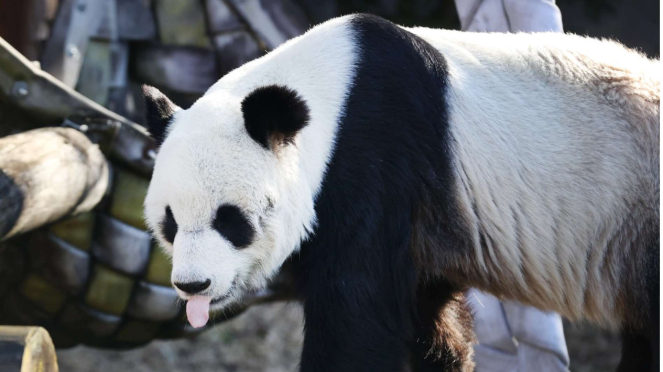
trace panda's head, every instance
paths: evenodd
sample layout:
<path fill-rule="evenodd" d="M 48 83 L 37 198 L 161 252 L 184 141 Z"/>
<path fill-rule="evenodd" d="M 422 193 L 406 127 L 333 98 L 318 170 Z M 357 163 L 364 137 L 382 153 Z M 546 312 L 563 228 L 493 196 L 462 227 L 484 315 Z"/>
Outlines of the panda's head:
<path fill-rule="evenodd" d="M 262 288 L 312 228 L 313 198 L 304 178 L 300 173 L 300 153 L 298 147 L 300 132 L 309 122 L 309 109 L 304 99 L 293 89 L 280 85 L 261 85 L 241 94 L 222 89 L 208 93 L 187 110 L 180 109 L 155 88 L 144 88 L 150 131 L 159 144 L 154 171 L 145 203 L 147 223 L 173 260 L 172 281 L 183 299 L 205 298 L 213 307 L 220 308 L 238 299 L 246 292 Z"/>

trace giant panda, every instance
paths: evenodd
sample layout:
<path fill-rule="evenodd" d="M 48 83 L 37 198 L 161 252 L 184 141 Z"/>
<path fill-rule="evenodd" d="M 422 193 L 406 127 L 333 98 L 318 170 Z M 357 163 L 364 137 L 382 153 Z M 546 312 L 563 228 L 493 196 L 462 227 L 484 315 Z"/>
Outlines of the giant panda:
<path fill-rule="evenodd" d="M 186 304 L 192 326 L 205 325 L 209 309 L 225 308 L 263 287 L 287 260 L 291 263 L 304 310 L 305 330 L 300 371 L 387 371 L 424 370 L 441 360 L 441 370 L 471 371 L 471 333 L 461 295 L 469 286 L 575 319 L 586 319 L 623 333 L 623 355 L 619 371 L 657 370 L 659 339 L 659 144 L 660 64 L 614 42 L 560 34 L 479 34 L 421 28 L 403 28 L 375 16 L 358 14 L 330 20 L 221 78 L 191 108 L 182 111 L 155 88 L 144 88 L 150 129 L 160 144 L 145 204 L 147 223 L 173 260 L 172 282 Z"/>

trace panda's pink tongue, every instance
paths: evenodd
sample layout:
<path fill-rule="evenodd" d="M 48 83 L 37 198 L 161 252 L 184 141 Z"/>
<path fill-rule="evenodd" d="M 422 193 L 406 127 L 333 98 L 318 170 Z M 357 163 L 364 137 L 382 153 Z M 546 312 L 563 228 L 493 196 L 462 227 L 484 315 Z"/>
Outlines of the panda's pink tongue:
<path fill-rule="evenodd" d="M 190 324 L 195 328 L 203 327 L 209 319 L 209 311 L 211 298 L 206 296 L 194 296 L 188 300 L 186 308 L 187 314 L 188 319 Z"/>

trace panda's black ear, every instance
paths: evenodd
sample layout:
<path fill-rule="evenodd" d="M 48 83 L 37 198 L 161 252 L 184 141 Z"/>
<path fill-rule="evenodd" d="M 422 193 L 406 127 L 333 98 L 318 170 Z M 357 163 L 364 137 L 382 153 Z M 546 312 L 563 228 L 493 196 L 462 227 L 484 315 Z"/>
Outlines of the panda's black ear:
<path fill-rule="evenodd" d="M 173 117 L 173 115 L 179 108 L 162 93 L 156 88 L 143 84 L 142 89 L 144 97 L 146 109 L 147 126 L 148 130 L 157 143 L 157 148 L 161 145 L 165 139 L 167 129 Z"/>
<path fill-rule="evenodd" d="M 291 143 L 298 132 L 309 123 L 309 110 L 303 99 L 293 90 L 283 86 L 271 85 L 258 88 L 245 97 L 242 103 L 242 110 L 246 128 L 250 136 L 258 143 L 267 149 L 275 150 L 281 146 Z"/>

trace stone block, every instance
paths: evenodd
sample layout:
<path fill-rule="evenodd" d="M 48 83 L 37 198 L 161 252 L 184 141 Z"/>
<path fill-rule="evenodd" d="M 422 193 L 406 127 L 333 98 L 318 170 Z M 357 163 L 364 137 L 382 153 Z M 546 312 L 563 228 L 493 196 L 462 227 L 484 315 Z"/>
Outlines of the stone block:
<path fill-rule="evenodd" d="M 179 314 L 182 307 L 178 303 L 178 296 L 174 288 L 146 283 L 141 281 L 136 288 L 132 299 L 127 310 L 127 314 L 133 317 L 140 319 L 154 321 L 165 321 L 173 319 Z"/>
<path fill-rule="evenodd" d="M 112 335 L 117 329 L 122 321 L 121 317 L 92 309 L 81 304 L 69 304 L 63 311 L 57 322 L 62 328 L 66 329 L 81 337 L 86 338 L 88 332 L 95 336 L 102 337 L 107 337 Z"/>
<path fill-rule="evenodd" d="M 115 270 L 131 275 L 138 275 L 142 273 L 147 264 L 150 252 L 151 239 L 151 235 L 147 232 L 134 227 L 106 215 L 99 214 L 92 250 L 94 257 L 107 266 Z"/>
<path fill-rule="evenodd" d="M 210 49 L 186 47 L 176 47 L 164 45 L 150 44 L 137 49 L 130 68 L 137 80 L 175 92 L 197 94 L 201 95 L 213 84 L 218 80 L 219 76 L 216 64 L 214 51 Z"/>
<path fill-rule="evenodd" d="M 54 235 L 43 232 L 38 232 L 33 234 L 28 247 L 30 254 L 30 260 L 33 271 L 57 287 L 62 288 L 73 295 L 80 293 L 85 287 L 88 277 L 90 258 L 88 253 L 77 248 Z"/>
<path fill-rule="evenodd" d="M 50 281 L 39 275 L 31 272 L 22 283 L 19 288 L 20 294 L 38 308 L 46 313 L 53 314 L 57 313 L 62 307 L 66 300 L 66 293 Z"/>
<path fill-rule="evenodd" d="M 170 45 L 185 46 L 210 47 L 210 43 L 207 33 L 204 12 L 201 1 L 181 0 L 155 0 L 155 9 L 160 39 L 163 44 Z"/>
<path fill-rule="evenodd" d="M 95 216 L 95 212 L 86 212 L 49 226 L 48 230 L 54 235 L 65 242 L 70 244 L 78 249 L 85 251 L 89 250 L 91 245 Z"/>
<path fill-rule="evenodd" d="M 168 287 L 171 287 L 171 278 L 172 264 L 171 260 L 155 241 L 152 246 L 150 257 L 145 278 L 146 281 L 150 283 Z"/>
<path fill-rule="evenodd" d="M 217 35 L 213 38 L 216 50 L 217 63 L 220 75 L 223 75 L 247 62 L 252 60 L 258 57 L 262 54 L 259 45 L 250 33 L 244 30 L 232 31 Z"/>
<path fill-rule="evenodd" d="M 85 304 L 92 308 L 112 315 L 122 315 L 124 312 L 129 302 L 134 283 L 132 278 L 112 270 L 99 265 L 95 265 L 91 281 L 85 297 Z"/>
<path fill-rule="evenodd" d="M 116 168 L 118 172 L 114 172 L 113 192 L 110 204 L 109 211 L 110 216 L 139 229 L 146 230 L 147 228 L 144 221 L 143 212 L 143 202 L 147 193 L 147 189 L 149 185 L 149 179 L 135 174 L 120 168 Z"/>
<path fill-rule="evenodd" d="M 305 15 L 300 7 L 288 0 L 227 0 L 235 6 L 238 11 L 265 43 L 268 49 L 273 49 L 289 39 L 304 33 L 308 28 L 308 22 Z"/>
<path fill-rule="evenodd" d="M 224 0 L 205 0 L 205 4 L 207 12 L 208 25 L 210 33 L 215 34 L 232 30 L 235 30 L 243 27 L 243 24 L 235 13 Z"/>

